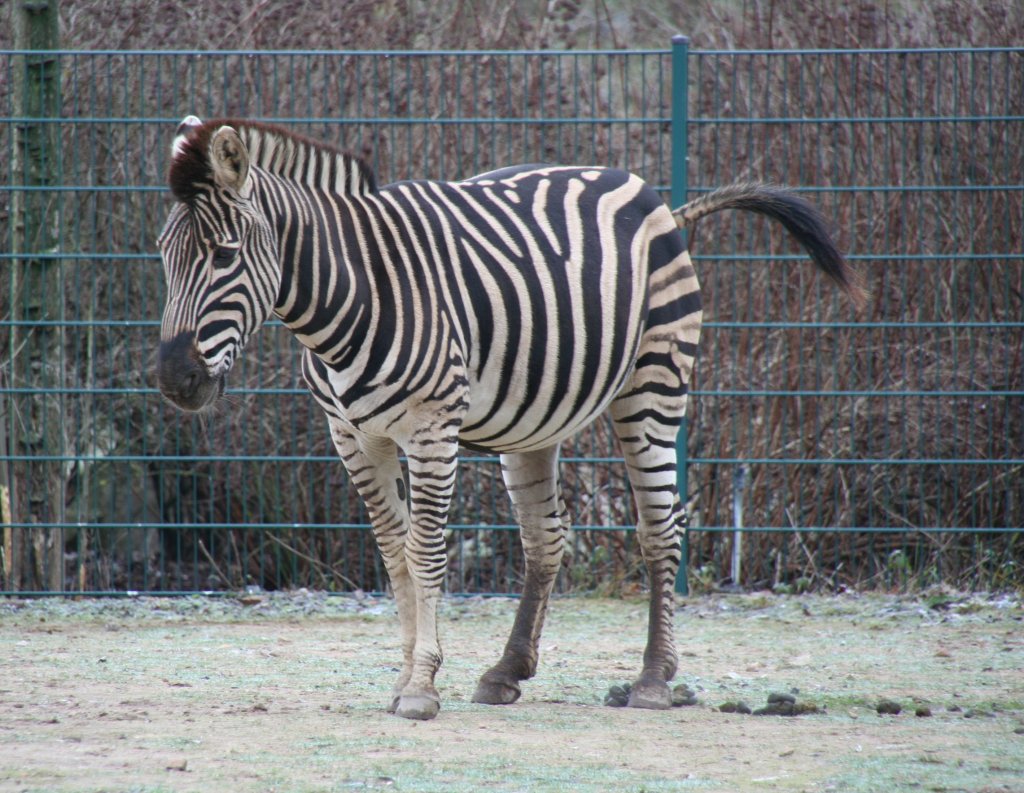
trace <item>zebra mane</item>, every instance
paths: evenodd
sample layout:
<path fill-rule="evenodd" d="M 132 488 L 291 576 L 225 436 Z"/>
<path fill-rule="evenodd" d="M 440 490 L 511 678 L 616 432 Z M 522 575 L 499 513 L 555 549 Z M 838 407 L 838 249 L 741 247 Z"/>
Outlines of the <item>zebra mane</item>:
<path fill-rule="evenodd" d="M 320 187 L 331 192 L 346 194 L 361 194 L 376 191 L 376 181 L 372 170 L 363 160 L 328 144 L 312 140 L 278 126 L 239 119 L 214 119 L 188 129 L 183 140 L 176 141 L 168 178 L 169 185 L 176 198 L 185 203 L 190 203 L 213 184 L 213 173 L 209 158 L 209 140 L 217 129 L 227 124 L 238 132 L 249 151 L 250 164 L 271 173 L 302 183 Z"/>

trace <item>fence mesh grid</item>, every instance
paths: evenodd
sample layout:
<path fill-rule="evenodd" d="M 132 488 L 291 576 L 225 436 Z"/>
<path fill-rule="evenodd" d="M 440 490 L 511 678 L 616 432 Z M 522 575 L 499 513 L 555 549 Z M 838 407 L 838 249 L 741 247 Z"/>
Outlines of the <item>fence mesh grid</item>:
<path fill-rule="evenodd" d="M 300 385 L 297 345 L 278 323 L 265 326 L 231 375 L 228 398 L 210 416 L 182 416 L 160 400 L 152 374 L 164 293 L 155 241 L 171 202 L 163 183 L 173 130 L 185 114 L 269 119 L 363 155 L 383 182 L 407 178 L 458 178 L 516 162 L 571 162 L 628 167 L 668 194 L 673 178 L 672 58 L 687 59 L 688 196 L 739 178 L 795 185 L 835 220 L 838 236 L 874 297 L 867 311 L 856 315 L 776 229 L 743 213 L 709 217 L 689 237 L 705 293 L 705 328 L 689 429 L 692 579 L 715 583 L 731 576 L 732 527 L 740 515 L 747 529 L 742 584 L 749 586 L 902 586 L 943 580 L 979 588 L 1021 585 L 1019 528 L 1024 524 L 1024 266 L 1021 261 L 1024 198 L 1024 50 L 646 52 L 52 52 L 61 69 L 59 113 L 25 118 L 15 90 L 31 65 L 28 53 L 0 52 L 0 167 L 6 176 L 0 294 L 0 482 L 9 494 L 2 551 L 3 592 L 224 591 L 244 586 L 382 590 L 386 583 L 361 506 L 330 446 L 325 422 Z M 618 591 L 643 584 L 628 486 L 608 424 L 602 421 L 563 447 L 563 481 L 577 531 L 561 588 Z M 495 458 L 467 455 L 462 462 L 449 539 L 449 592 L 513 592 L 523 564 Z M 49 176 L 28 173 L 31 158 L 47 162 Z M 30 152 L 25 130 L 42 130 Z M 742 492 L 735 487 L 737 469 L 747 472 Z"/>

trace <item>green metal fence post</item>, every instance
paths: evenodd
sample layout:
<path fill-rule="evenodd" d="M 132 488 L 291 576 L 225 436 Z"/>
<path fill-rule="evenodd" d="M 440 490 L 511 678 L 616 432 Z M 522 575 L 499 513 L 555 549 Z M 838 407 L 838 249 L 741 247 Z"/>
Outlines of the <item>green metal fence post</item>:
<path fill-rule="evenodd" d="M 52 120 L 61 113 L 61 74 L 59 57 L 53 53 L 59 42 L 59 0 L 10 4 L 9 20 L 19 54 L 11 82 L 13 115 L 20 120 L 13 125 L 11 210 L 9 244 L 14 255 L 10 272 L 10 318 L 15 322 L 9 335 L 10 381 L 13 387 L 34 389 L 22 397 L 12 397 L 9 448 L 32 459 L 13 467 L 10 497 L 13 520 L 41 526 L 6 535 L 31 553 L 32 564 L 22 565 L 23 555 L 15 550 L 6 585 L 18 582 L 53 591 L 63 590 L 64 529 L 54 526 L 65 520 L 65 493 L 62 463 L 44 458 L 64 456 L 63 399 L 58 390 L 64 383 L 64 329 L 63 262 L 55 256 L 60 246 L 61 204 L 57 193 L 47 190 L 60 183 L 59 127 Z"/>
<path fill-rule="evenodd" d="M 687 143 L 688 101 L 688 55 L 689 39 L 681 34 L 672 37 L 671 136 L 671 206 L 676 207 L 685 203 L 688 189 L 687 168 L 688 164 Z M 681 501 L 685 506 L 687 499 L 687 421 L 684 417 L 677 438 L 677 484 Z M 688 595 L 687 569 L 688 565 L 688 535 L 682 537 L 682 556 L 676 582 L 676 592 Z"/>

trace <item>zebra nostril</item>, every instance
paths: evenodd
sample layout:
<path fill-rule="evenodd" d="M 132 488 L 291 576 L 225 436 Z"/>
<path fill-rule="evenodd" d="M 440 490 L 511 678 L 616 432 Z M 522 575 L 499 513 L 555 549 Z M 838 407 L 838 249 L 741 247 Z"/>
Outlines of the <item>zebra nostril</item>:
<path fill-rule="evenodd" d="M 200 377 L 198 371 L 193 370 L 183 377 L 182 389 L 182 393 L 187 396 L 190 396 L 194 394 L 198 388 L 200 383 Z"/>

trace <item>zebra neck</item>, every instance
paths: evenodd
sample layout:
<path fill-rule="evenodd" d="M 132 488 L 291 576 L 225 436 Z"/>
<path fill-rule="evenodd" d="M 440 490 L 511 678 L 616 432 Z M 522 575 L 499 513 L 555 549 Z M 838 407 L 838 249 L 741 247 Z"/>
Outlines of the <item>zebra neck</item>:
<path fill-rule="evenodd" d="M 267 173 L 297 185 L 304 185 L 339 195 L 359 195 L 374 191 L 376 187 L 373 172 L 365 162 L 353 155 L 271 126 L 250 124 L 242 128 L 252 164 Z"/>
<path fill-rule="evenodd" d="M 274 312 L 302 344 L 331 366 L 342 369 L 349 364 L 359 344 L 369 332 L 370 315 L 365 274 L 353 270 L 339 245 L 344 245 L 343 232 L 336 223 L 346 199 L 314 190 L 296 190 L 294 185 L 287 185 L 292 189 L 263 191 L 267 216 L 276 219 L 281 277 L 279 293 Z"/>

